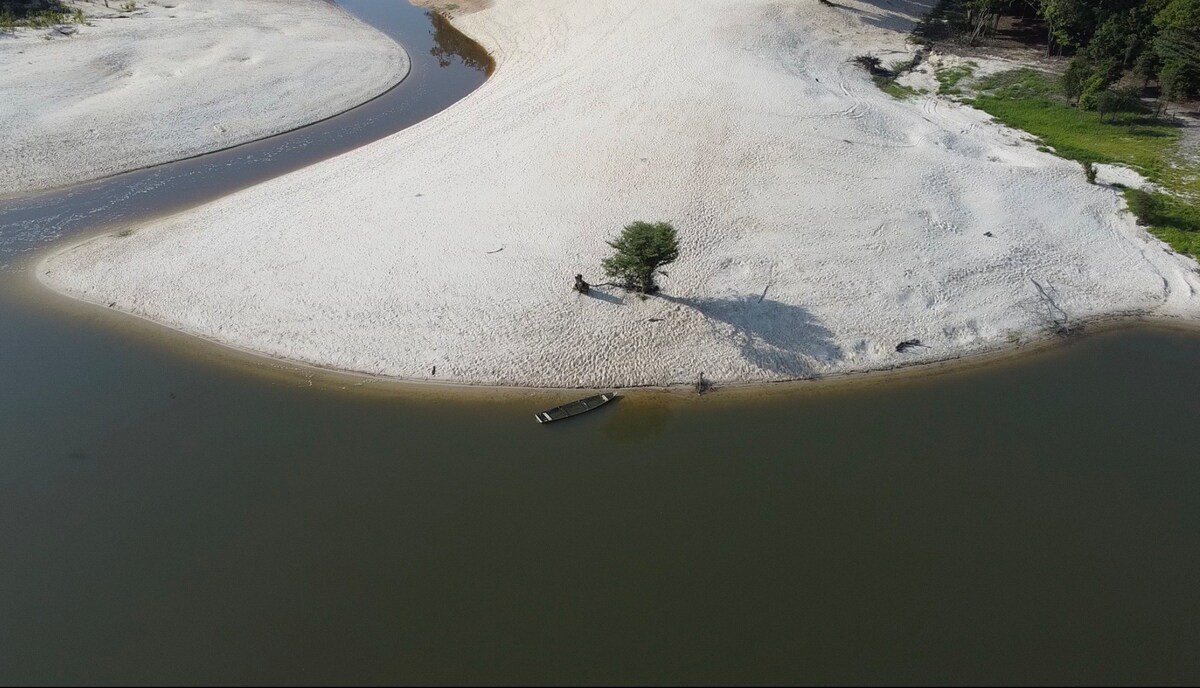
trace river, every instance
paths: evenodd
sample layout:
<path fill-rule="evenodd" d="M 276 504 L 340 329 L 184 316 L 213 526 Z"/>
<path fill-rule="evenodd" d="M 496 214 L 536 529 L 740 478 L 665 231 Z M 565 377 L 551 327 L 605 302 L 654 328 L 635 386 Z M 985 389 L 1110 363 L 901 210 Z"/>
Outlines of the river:
<path fill-rule="evenodd" d="M 1195 428 L 1200 409 L 1200 336 L 1146 326 L 1095 334 L 1028 356 L 977 367 L 872 382 L 705 395 L 636 395 L 569 422 L 539 427 L 531 413 L 564 395 L 415 392 L 274 366 L 40 292 L 23 266 L 40 250 L 69 236 L 196 203 L 357 145 L 442 109 L 482 81 L 483 73 L 457 57 L 441 68 L 434 39 L 447 28 L 403 3 L 347 0 L 344 4 L 403 43 L 414 59 L 413 75 L 392 94 L 367 107 L 409 108 L 410 120 L 368 110 L 242 149 L 0 207 L 0 518 L 0 683 L 399 682 L 1006 682 L 1193 683 L 1199 680 L 1200 465 Z M 332 145 L 361 120 L 382 123 L 355 141 Z"/>

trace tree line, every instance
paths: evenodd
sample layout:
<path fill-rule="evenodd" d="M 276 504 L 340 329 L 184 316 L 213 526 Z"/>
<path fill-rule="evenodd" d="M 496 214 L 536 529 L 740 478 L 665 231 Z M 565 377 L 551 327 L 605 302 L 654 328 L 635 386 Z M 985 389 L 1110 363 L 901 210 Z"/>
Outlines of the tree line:
<path fill-rule="evenodd" d="M 1086 109 L 1102 109 L 1107 105 L 1121 105 L 1114 97 L 1129 97 L 1130 91 L 1112 88 L 1128 76 L 1140 81 L 1144 89 L 1153 83 L 1160 88 L 1162 102 L 1175 102 L 1200 96 L 1200 0 L 945 0 L 917 32 L 928 38 L 944 37 L 947 32 L 972 44 L 996 31 L 1002 16 L 1035 17 L 1044 25 L 1047 54 L 1072 57 L 1063 81 L 1066 94 Z"/>

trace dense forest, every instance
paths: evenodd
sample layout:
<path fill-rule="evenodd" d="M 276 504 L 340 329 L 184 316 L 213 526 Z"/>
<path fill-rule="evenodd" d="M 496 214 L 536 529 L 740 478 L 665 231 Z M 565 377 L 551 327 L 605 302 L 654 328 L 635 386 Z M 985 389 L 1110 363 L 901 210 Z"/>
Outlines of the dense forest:
<path fill-rule="evenodd" d="M 1103 109 L 1107 106 L 1120 107 L 1119 99 L 1132 97 L 1133 88 L 1114 88 L 1123 83 L 1157 87 L 1162 101 L 1179 101 L 1200 96 L 1200 0 L 944 0 L 918 31 L 918 35 L 931 39 L 953 37 L 974 44 L 995 32 L 1004 16 L 1040 21 L 1047 54 L 1071 57 L 1062 83 L 1067 94 L 1085 109 Z"/>

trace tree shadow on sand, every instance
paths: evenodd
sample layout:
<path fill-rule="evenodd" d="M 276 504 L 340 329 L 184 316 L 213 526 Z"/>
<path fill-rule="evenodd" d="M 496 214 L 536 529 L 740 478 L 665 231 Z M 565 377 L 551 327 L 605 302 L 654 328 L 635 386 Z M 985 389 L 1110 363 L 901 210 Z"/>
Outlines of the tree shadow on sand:
<path fill-rule="evenodd" d="M 746 360 L 759 368 L 790 377 L 808 377 L 814 375 L 814 362 L 832 361 L 841 358 L 842 350 L 834 343 L 832 333 L 805 307 L 790 305 L 753 295 L 724 299 L 699 299 L 675 297 L 659 293 L 662 299 L 694 309 L 714 323 L 714 328 L 720 337 L 731 337 Z M 716 323 L 723 323 L 732 327 L 733 332 L 717 327 Z"/>
<path fill-rule="evenodd" d="M 588 297 L 616 305 L 624 305 L 624 297 L 616 295 L 607 291 L 602 287 L 592 286 L 587 295 Z"/>

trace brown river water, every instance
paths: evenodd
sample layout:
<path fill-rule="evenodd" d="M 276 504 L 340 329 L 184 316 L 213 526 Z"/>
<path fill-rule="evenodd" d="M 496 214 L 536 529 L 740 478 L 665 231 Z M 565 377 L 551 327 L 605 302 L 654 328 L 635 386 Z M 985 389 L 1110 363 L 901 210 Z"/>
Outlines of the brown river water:
<path fill-rule="evenodd" d="M 572 421 L 539 427 L 531 414 L 573 395 L 440 393 L 370 386 L 246 360 L 148 324 L 137 325 L 38 291 L 24 265 L 54 242 L 194 204 L 360 145 L 443 109 L 482 82 L 484 62 L 464 39 L 422 11 L 392 0 L 347 0 L 343 4 L 403 43 L 414 59 L 413 75 L 389 95 L 326 123 L 206 158 L 127 175 L 34 199 L 0 202 L 0 512 L 0 683 L 439 683 L 598 682 L 1193 683 L 1200 681 L 1200 450 L 1200 338 L 1195 333 L 1143 326 L 1094 334 L 1036 354 L 977 367 L 849 385 L 811 385 L 760 393 L 636 394 Z"/>

